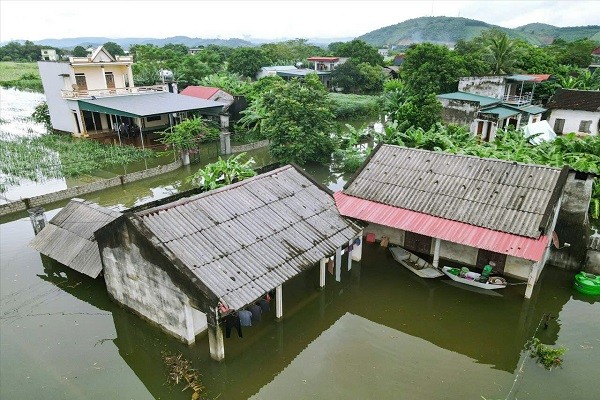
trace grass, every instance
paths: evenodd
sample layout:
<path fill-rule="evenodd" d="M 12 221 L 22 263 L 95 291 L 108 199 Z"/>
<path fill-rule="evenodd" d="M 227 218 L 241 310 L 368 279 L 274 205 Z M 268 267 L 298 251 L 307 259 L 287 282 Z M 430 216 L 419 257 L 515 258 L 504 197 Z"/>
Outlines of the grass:
<path fill-rule="evenodd" d="M 377 116 L 381 109 L 380 100 L 379 96 L 333 93 L 329 93 L 328 96 L 332 101 L 333 105 L 333 112 L 337 120 L 338 119 L 347 119 L 364 118 L 370 116 Z"/>
<path fill-rule="evenodd" d="M 38 92 L 43 92 L 43 89 L 37 63 L 33 62 L 0 62 L 0 86 L 7 87 L 14 87 L 20 90 L 30 90 Z"/>

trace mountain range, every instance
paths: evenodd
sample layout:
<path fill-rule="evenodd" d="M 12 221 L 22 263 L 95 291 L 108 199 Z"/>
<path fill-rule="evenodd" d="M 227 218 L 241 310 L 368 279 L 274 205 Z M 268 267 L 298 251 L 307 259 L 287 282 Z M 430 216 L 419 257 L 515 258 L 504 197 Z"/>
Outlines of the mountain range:
<path fill-rule="evenodd" d="M 377 47 L 388 45 L 406 46 L 413 43 L 428 42 L 450 45 L 454 45 L 458 40 L 469 40 L 477 36 L 483 31 L 494 28 L 503 31 L 510 37 L 514 39 L 518 38 L 539 46 L 551 44 L 554 39 L 563 39 L 568 42 L 580 39 L 591 39 L 600 43 L 600 25 L 569 27 L 559 27 L 538 23 L 532 23 L 516 28 L 506 28 L 476 20 L 458 17 L 420 17 L 378 29 L 362 35 L 357 38 Z"/>
<path fill-rule="evenodd" d="M 522 39 L 532 44 L 540 46 L 549 44 L 557 38 L 569 41 L 581 39 L 590 39 L 600 43 L 600 25 L 596 25 L 569 27 L 558 27 L 546 24 L 532 23 L 516 28 L 506 28 L 481 21 L 458 17 L 420 17 L 378 29 L 362 35 L 357 38 L 377 47 L 394 45 L 405 46 L 415 43 L 428 42 L 444 44 L 452 46 L 459 40 L 468 40 L 478 35 L 483 31 L 494 28 L 506 32 L 509 37 Z M 182 44 L 192 48 L 212 44 L 233 47 L 252 46 L 264 43 L 283 41 L 288 38 L 272 39 L 243 39 L 237 38 L 223 39 L 215 38 L 211 39 L 182 36 L 176 36 L 167 38 L 119 38 L 97 37 L 81 37 L 58 39 L 46 39 L 35 41 L 34 44 L 70 49 L 78 45 L 86 47 L 99 45 L 111 41 L 126 49 L 135 44 L 151 44 L 162 46 L 168 43 Z M 315 38 L 307 40 L 313 44 L 324 46 L 335 41 L 348 41 L 352 38 Z"/>

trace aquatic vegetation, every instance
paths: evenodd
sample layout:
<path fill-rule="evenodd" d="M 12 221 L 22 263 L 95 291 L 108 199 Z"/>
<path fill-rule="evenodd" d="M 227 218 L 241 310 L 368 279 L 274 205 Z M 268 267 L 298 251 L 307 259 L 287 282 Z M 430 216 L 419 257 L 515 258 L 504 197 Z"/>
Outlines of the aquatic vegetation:
<path fill-rule="evenodd" d="M 534 337 L 527 342 L 525 348 L 530 351 L 530 358 L 537 358 L 537 362 L 543 365 L 548 370 L 550 370 L 554 367 L 558 367 L 562 366 L 563 359 L 562 358 L 567 349 L 563 347 L 553 348 L 542 343 L 539 339 Z"/>
<path fill-rule="evenodd" d="M 48 134 L 37 137 L 28 137 L 16 136 L 3 133 L 0 136 L 0 193 L 6 191 L 7 186 L 18 184 L 21 179 L 28 179 L 35 182 L 41 182 L 47 179 L 70 177 L 88 174 L 105 166 L 125 164 L 155 156 L 152 150 L 144 150 L 129 146 L 106 145 L 92 140 L 74 138 L 70 136 L 54 134 Z"/>
<path fill-rule="evenodd" d="M 202 169 L 198 170 L 194 175 L 188 177 L 188 181 L 197 182 L 199 186 L 206 190 L 211 190 L 237 182 L 251 177 L 257 175 L 252 166 L 256 163 L 252 157 L 242 163 L 242 158 L 247 157 L 245 152 L 224 160 L 220 156 L 217 162 L 208 164 Z"/>

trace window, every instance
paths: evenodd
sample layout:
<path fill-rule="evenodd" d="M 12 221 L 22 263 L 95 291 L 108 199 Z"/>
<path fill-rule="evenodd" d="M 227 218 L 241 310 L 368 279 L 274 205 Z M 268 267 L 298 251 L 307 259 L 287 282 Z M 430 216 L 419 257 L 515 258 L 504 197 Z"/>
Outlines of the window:
<path fill-rule="evenodd" d="M 579 131 L 580 132 L 590 133 L 590 129 L 592 121 L 591 120 L 587 120 L 587 121 L 582 120 L 580 123 L 578 132 Z"/>
<path fill-rule="evenodd" d="M 557 118 L 555 121 L 554 126 L 554 130 L 556 134 L 561 134 L 563 133 L 565 120 Z"/>
<path fill-rule="evenodd" d="M 77 86 L 76 90 L 87 90 L 87 85 L 85 76 L 82 72 L 81 74 L 77 73 L 79 74 L 75 74 L 76 86 Z"/>
<path fill-rule="evenodd" d="M 161 115 L 154 115 L 146 117 L 146 121 L 149 122 L 156 121 L 160 121 L 162 119 Z"/>

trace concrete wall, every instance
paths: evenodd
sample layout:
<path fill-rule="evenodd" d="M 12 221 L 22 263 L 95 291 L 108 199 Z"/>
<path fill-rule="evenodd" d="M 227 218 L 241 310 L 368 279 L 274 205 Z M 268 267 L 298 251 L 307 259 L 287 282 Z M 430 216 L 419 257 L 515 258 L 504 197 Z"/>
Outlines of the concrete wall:
<path fill-rule="evenodd" d="M 563 132 L 565 134 L 573 132 L 582 135 L 598 135 L 598 127 L 600 116 L 600 112 L 595 112 L 575 110 L 560 110 L 556 109 L 552 110 L 548 121 L 552 129 L 554 129 L 556 118 L 565 120 Z M 591 120 L 590 133 L 579 132 L 579 128 L 581 121 L 588 121 Z"/>
<path fill-rule="evenodd" d="M 567 179 L 555 229 L 554 230 L 558 236 L 561 248 L 565 242 L 570 244 L 570 246 L 562 249 L 556 249 L 552 247 L 549 257 L 550 263 L 561 268 L 569 270 L 580 270 L 583 266 L 588 243 L 588 231 L 589 227 L 588 210 L 591 197 L 593 178 L 588 178 L 584 180 L 575 178 L 575 173 L 570 173 Z"/>
<path fill-rule="evenodd" d="M 55 202 L 80 196 L 80 195 L 108 188 L 150 177 L 172 171 L 182 166 L 181 160 L 162 166 L 112 178 L 102 180 L 85 185 L 74 187 L 51 193 L 24 199 L 0 205 L 0 216 L 10 214 L 15 212 L 24 211 L 29 208 Z"/>
<path fill-rule="evenodd" d="M 480 77 L 464 77 L 460 78 L 458 86 L 458 91 L 466 92 L 474 94 L 502 99 L 504 95 L 506 81 L 504 76 L 482 76 Z"/>
<path fill-rule="evenodd" d="M 523 279 L 527 279 L 531 271 L 532 267 L 534 263 L 533 261 L 523 259 L 512 256 L 507 256 L 506 262 L 505 264 L 504 275 Z"/>
<path fill-rule="evenodd" d="M 442 240 L 440 246 L 440 257 L 446 259 L 455 261 L 469 265 L 476 265 L 478 252 L 478 249 L 472 247 L 459 244 Z"/>
<path fill-rule="evenodd" d="M 65 87 L 66 82 L 70 82 L 62 76 L 71 74 L 71 70 L 69 64 L 65 63 L 49 62 L 39 61 L 38 66 L 49 111 L 52 127 L 57 130 L 73 133 L 78 133 L 77 126 L 73 111 L 74 110 L 79 113 L 76 102 L 70 102 L 62 98 L 61 90 L 65 89 L 72 90 L 72 87 Z"/>
<path fill-rule="evenodd" d="M 170 124 L 169 123 L 169 119 L 168 114 L 162 114 L 164 115 L 160 115 L 160 120 L 152 121 L 148 121 L 146 116 L 145 118 L 144 116 L 144 125 L 145 125 L 144 129 L 146 129 L 165 126 Z"/>
<path fill-rule="evenodd" d="M 232 153 L 236 153 L 245 152 L 250 150 L 269 146 L 269 140 L 265 140 L 257 142 L 236 146 L 231 146 L 231 151 Z"/>
<path fill-rule="evenodd" d="M 400 246 L 404 246 L 404 231 L 397 229 L 389 227 L 371 223 L 366 227 L 364 229 L 364 236 L 368 233 L 375 233 L 376 240 L 380 241 L 383 236 L 387 236 L 389 239 L 389 243 L 394 244 Z"/>
<path fill-rule="evenodd" d="M 479 110 L 479 103 L 475 102 L 464 101 L 448 99 L 438 98 L 441 103 L 443 108 L 442 115 L 443 120 L 448 123 L 459 124 L 470 126 L 476 117 Z"/>
<path fill-rule="evenodd" d="M 104 276 L 109 294 L 113 300 L 148 320 L 156 324 L 168 333 L 189 344 L 194 342 L 195 335 L 207 329 L 206 315 L 192 308 L 189 299 L 173 281 L 163 268 L 159 267 L 160 257 L 155 254 L 156 250 L 143 241 L 135 230 L 127 224 L 120 224 L 119 228 L 112 232 L 115 237 L 114 242 L 121 244 L 114 246 L 105 246 L 101 248 Z"/>

